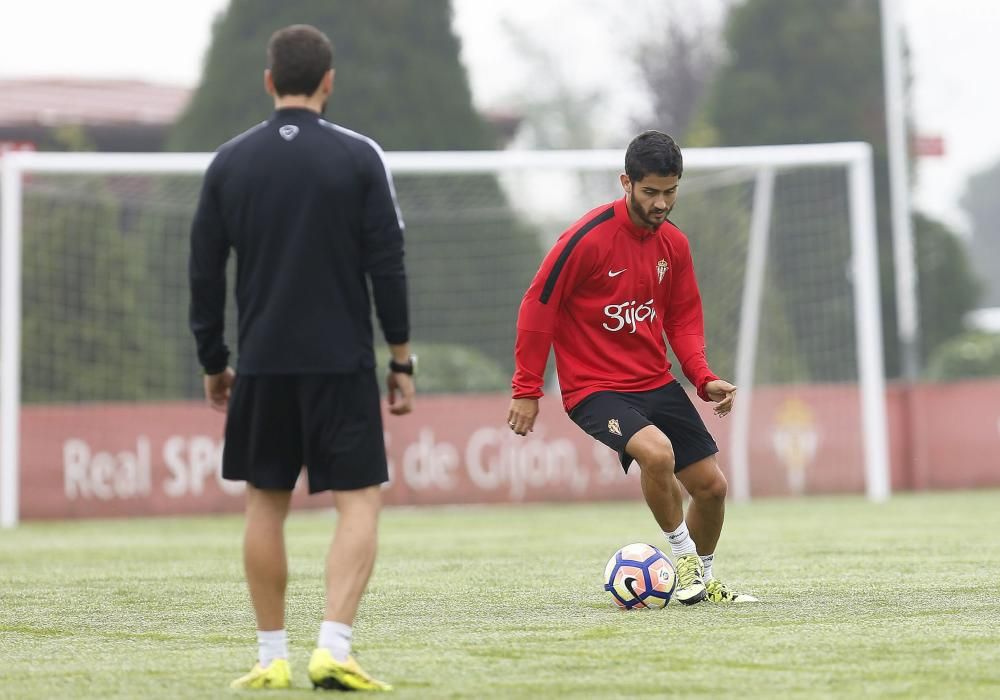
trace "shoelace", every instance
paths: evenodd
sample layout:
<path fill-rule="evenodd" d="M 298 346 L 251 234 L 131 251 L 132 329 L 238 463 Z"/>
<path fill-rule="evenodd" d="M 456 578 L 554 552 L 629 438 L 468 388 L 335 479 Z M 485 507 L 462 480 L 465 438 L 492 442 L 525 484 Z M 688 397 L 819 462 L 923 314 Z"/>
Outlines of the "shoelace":
<path fill-rule="evenodd" d="M 691 585 L 694 581 L 698 574 L 697 567 L 697 562 L 692 558 L 684 558 L 679 561 L 677 570 L 678 582 L 681 588 L 685 588 Z"/>

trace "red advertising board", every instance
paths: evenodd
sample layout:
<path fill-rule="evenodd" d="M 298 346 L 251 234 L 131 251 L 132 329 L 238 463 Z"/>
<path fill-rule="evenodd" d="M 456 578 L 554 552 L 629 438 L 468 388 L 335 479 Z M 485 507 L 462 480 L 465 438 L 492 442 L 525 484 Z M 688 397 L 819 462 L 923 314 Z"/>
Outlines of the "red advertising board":
<path fill-rule="evenodd" d="M 223 481 L 219 475 L 224 417 L 199 402 L 28 406 L 21 411 L 21 516 L 26 519 L 197 513 L 236 511 L 242 507 L 242 484 Z M 416 413 L 405 417 L 385 416 L 391 481 L 385 488 L 386 504 L 431 504 L 624 499 L 641 498 L 636 469 L 623 476 L 615 454 L 580 431 L 564 414 L 557 399 L 545 398 L 535 432 L 523 439 L 513 435 L 506 426 L 506 395 L 419 396 Z M 858 393 L 851 385 L 801 385 L 755 391 L 752 407 L 737 403 L 737 410 L 752 410 L 750 438 L 751 494 L 763 496 L 864 491 L 864 479 Z M 1000 487 L 1000 380 L 891 389 L 888 398 L 893 488 L 898 489 Z M 709 405 L 695 400 L 721 447 L 720 464 L 728 470 L 729 419 L 712 416 Z M 309 496 L 301 479 L 294 499 L 298 505 L 329 507 L 329 496 Z"/>

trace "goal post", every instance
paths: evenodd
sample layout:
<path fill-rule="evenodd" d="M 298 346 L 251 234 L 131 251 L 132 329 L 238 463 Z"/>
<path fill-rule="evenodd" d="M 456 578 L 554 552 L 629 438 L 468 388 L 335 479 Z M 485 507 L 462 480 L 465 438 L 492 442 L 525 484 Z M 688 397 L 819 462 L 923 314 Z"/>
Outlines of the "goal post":
<path fill-rule="evenodd" d="M 18 522 L 19 488 L 18 478 L 20 390 L 20 313 L 21 305 L 20 272 L 21 190 L 22 166 L 9 156 L 0 162 L 2 169 L 0 175 L 0 527 L 12 527 Z"/>
<path fill-rule="evenodd" d="M 871 148 L 863 142 L 726 148 L 684 149 L 685 173 L 674 221 L 689 235 L 707 314 L 709 362 L 740 388 L 723 463 L 729 472 L 734 500 L 750 498 L 762 442 L 756 420 L 764 411 L 785 416 L 786 430 L 769 438 L 791 473 L 801 470 L 813 442 L 839 436 L 802 432 L 804 409 L 776 399 L 791 386 L 831 386 L 853 404 L 856 421 L 842 430 L 859 441 L 857 450 L 837 453 L 861 466 L 863 489 L 872 501 L 887 499 L 890 489 Z M 11 527 L 19 520 L 19 417 L 25 403 L 141 400 L 147 395 L 168 399 L 194 399 L 189 362 L 170 362 L 172 347 L 193 355 L 186 327 L 186 280 L 176 261 L 187 256 L 185 231 L 195 205 L 200 178 L 213 156 L 207 153 L 123 154 L 14 152 L 2 157 L 0 274 L 0 526 Z M 505 391 L 517 303 L 542 254 L 557 234 L 591 207 L 620 196 L 621 150 L 575 151 L 390 152 L 385 155 L 397 182 L 407 230 L 415 342 L 431 344 L 451 359 L 438 391 Z M 113 367 L 87 377 L 64 378 L 55 371 L 77 351 L 91 316 L 110 329 L 88 362 L 125 363 L 138 383 L 127 392 L 113 386 Z M 90 270 L 88 295 L 98 300 L 105 289 L 142 287 L 113 309 L 60 308 L 68 302 L 46 291 L 46 285 L 81 273 Z M 116 348 L 129 336 L 152 335 L 152 324 L 171 341 L 158 342 L 157 371 L 177 377 L 151 384 L 139 352 Z M 101 261 L 87 252 L 120 238 L 122 247 Z M 114 235 L 95 239 L 95 230 L 114 226 Z M 64 333 L 62 327 L 77 323 L 83 330 Z M 429 375 L 424 386 L 439 387 Z M 460 374 L 467 383 L 450 384 Z"/>

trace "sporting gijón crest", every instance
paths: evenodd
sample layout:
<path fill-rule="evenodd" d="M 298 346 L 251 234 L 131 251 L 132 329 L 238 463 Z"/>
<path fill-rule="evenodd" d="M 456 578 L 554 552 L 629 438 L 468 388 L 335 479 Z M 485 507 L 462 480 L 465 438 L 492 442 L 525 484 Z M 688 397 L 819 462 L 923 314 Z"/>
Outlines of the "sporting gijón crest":
<path fill-rule="evenodd" d="M 660 259 L 656 266 L 657 275 L 657 279 L 658 283 L 662 283 L 665 275 L 668 269 L 668 263 L 666 259 Z"/>

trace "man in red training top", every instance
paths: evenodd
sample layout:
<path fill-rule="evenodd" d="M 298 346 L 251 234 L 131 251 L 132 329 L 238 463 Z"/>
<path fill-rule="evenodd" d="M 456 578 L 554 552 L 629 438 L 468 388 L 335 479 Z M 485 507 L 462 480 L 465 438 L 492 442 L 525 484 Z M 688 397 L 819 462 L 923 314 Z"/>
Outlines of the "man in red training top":
<path fill-rule="evenodd" d="M 686 376 L 703 400 L 716 402 L 715 414 L 725 417 L 732 409 L 737 387 L 717 377 L 707 365 L 701 302 L 687 237 L 666 218 L 676 202 L 683 165 L 680 149 L 668 134 L 647 130 L 630 142 L 625 157 L 625 173 L 620 176 L 625 197 L 592 210 L 563 233 L 543 261 L 523 299 L 518 316 L 513 396 L 508 415 L 509 428 L 522 437 L 534 428 L 549 350 L 553 345 L 564 406 L 573 421 L 593 437 L 616 451 L 626 472 L 634 459 L 641 469 L 641 488 L 647 504 L 670 544 L 678 578 L 675 598 L 688 606 L 707 599 L 717 602 L 754 602 L 755 597 L 733 591 L 711 574 L 714 554 L 723 524 L 727 482 L 716 460 L 717 445 L 682 388 L 669 372 L 664 333 Z M 681 484 L 692 497 L 685 521 Z"/>

